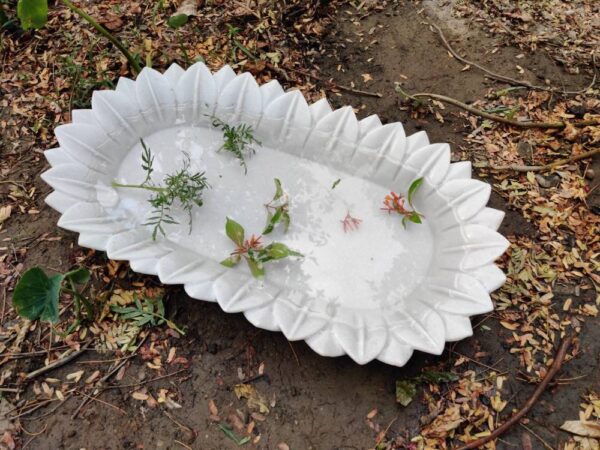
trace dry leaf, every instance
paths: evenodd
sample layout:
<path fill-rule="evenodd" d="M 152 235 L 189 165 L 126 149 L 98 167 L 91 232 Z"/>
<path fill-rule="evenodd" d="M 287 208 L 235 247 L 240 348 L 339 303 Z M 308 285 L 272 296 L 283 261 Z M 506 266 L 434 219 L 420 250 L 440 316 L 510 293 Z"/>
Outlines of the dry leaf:
<path fill-rule="evenodd" d="M 12 207 L 9 205 L 1 207 L 0 208 L 0 224 L 1 224 L 10 217 L 12 211 Z"/>
<path fill-rule="evenodd" d="M 134 400 L 144 401 L 148 399 L 149 397 L 147 393 L 140 391 L 136 391 L 131 394 L 132 398 L 136 399 Z"/>
<path fill-rule="evenodd" d="M 588 422 L 576 420 L 572 421 L 567 421 L 563 423 L 560 428 L 565 431 L 574 434 L 585 437 L 600 438 L 600 422 Z"/>
<path fill-rule="evenodd" d="M 198 0 L 184 0 L 181 4 L 176 11 L 174 15 L 178 15 L 183 14 L 190 16 L 196 15 L 198 6 Z"/>
<path fill-rule="evenodd" d="M 219 412 L 214 400 L 210 399 L 208 403 L 209 410 L 210 414 L 214 416 L 218 416 Z"/>
<path fill-rule="evenodd" d="M 234 388 L 234 392 L 238 398 L 245 398 L 248 400 L 247 404 L 250 409 L 258 409 L 260 413 L 267 414 L 269 413 L 269 408 L 266 400 L 252 385 L 246 384 L 237 384 Z"/>
<path fill-rule="evenodd" d="M 69 374 L 66 376 L 67 380 L 77 382 L 80 380 L 84 373 L 84 370 L 80 370 Z"/>

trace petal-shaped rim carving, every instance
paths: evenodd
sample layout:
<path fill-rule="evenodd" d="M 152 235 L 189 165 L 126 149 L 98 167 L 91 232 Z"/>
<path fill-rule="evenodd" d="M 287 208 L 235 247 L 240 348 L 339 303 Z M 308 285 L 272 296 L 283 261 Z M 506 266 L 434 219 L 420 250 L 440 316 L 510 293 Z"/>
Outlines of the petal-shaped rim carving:
<path fill-rule="evenodd" d="M 299 91 L 285 92 L 275 79 L 260 87 L 249 73 L 237 74 L 226 65 L 213 75 L 203 63 L 196 63 L 186 71 L 174 64 L 164 74 L 145 68 L 136 81 L 121 78 L 115 91 L 94 92 L 91 110 L 73 110 L 73 123 L 57 127 L 55 131 L 60 147 L 46 151 L 46 157 L 52 167 L 42 178 L 55 189 L 45 201 L 62 214 L 58 226 L 80 233 L 79 245 L 106 251 L 111 258 L 129 260 L 133 270 L 158 276 L 164 284 L 184 284 L 186 292 L 194 298 L 217 302 L 226 312 L 242 312 L 255 326 L 274 331 L 282 331 L 289 340 L 304 340 L 318 353 L 325 356 L 348 355 L 361 365 L 375 359 L 401 367 L 407 362 L 415 349 L 436 354 L 441 353 L 445 342 L 461 339 L 472 334 L 469 316 L 490 311 L 493 307 L 488 294 L 503 284 L 505 276 L 492 262 L 507 249 L 508 241 L 496 232 L 504 212 L 486 207 L 490 194 L 490 185 L 471 179 L 470 162 L 450 163 L 450 147 L 446 144 L 431 144 L 423 131 L 407 137 L 400 122 L 384 125 L 376 115 L 358 121 L 351 107 L 334 110 L 324 98 L 310 106 Z M 152 242 L 147 229 L 130 227 L 125 218 L 107 214 L 99 202 L 93 186 L 107 181 L 137 137 L 178 124 L 202 124 L 215 112 L 227 120 L 252 124 L 263 143 L 326 164 L 334 164 L 340 169 L 385 185 L 406 186 L 417 176 L 423 176 L 429 186 L 427 201 L 445 225 L 436 228 L 435 266 L 416 294 L 421 301 L 411 303 L 410 311 L 393 311 L 371 317 L 356 313 L 329 311 L 309 300 L 301 306 L 287 299 L 279 288 L 267 284 L 260 290 L 254 287 L 249 277 L 228 270 L 216 262 L 167 241 Z"/>

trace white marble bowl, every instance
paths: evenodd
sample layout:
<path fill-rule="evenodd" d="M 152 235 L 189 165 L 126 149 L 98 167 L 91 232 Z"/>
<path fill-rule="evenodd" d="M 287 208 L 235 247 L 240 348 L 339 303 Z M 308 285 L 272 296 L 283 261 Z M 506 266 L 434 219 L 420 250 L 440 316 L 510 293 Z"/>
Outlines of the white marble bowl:
<path fill-rule="evenodd" d="M 284 333 L 289 340 L 304 340 L 318 353 L 327 357 L 347 354 L 360 365 L 375 359 L 397 366 L 405 365 L 414 349 L 440 355 L 446 341 L 455 341 L 473 334 L 469 316 L 493 310 L 489 293 L 503 285 L 506 276 L 493 264 L 509 244 L 497 231 L 504 213 L 487 207 L 491 186 L 471 178 L 470 162 L 451 163 L 448 144 L 431 144 L 423 131 L 407 137 L 400 122 L 382 125 L 377 115 L 358 120 L 350 106 L 333 111 L 325 99 L 309 105 L 299 91 L 284 92 L 277 80 L 259 86 L 249 73 L 236 75 L 228 65 L 213 74 L 200 62 L 185 70 L 174 64 L 164 74 L 145 68 L 135 81 L 121 77 L 115 91 L 94 91 L 91 110 L 73 110 L 73 123 L 57 127 L 55 131 L 60 147 L 45 152 L 52 168 L 41 176 L 54 190 L 45 201 L 62 214 L 58 226 L 79 233 L 79 245 L 107 252 L 109 259 L 129 260 L 133 271 L 158 276 L 164 284 L 182 284 L 192 298 L 218 302 L 225 312 L 242 312 L 254 326 Z M 181 224 L 166 226 L 167 235 L 154 241 L 145 220 L 150 210 L 147 191 L 111 188 L 111 182 L 133 183 L 142 181 L 140 137 L 150 147 L 156 158 L 153 178 L 157 183 L 182 164 L 183 152 L 190 153 L 193 168 L 205 170 L 212 188 L 206 192 L 204 206 L 194 209 L 192 231 L 188 233 L 186 217 L 175 213 Z M 269 263 L 264 281 L 254 279 L 244 264 L 231 269 L 218 264 L 234 249 L 224 230 L 226 216 L 235 219 L 250 233 L 260 233 L 265 223 L 265 204 L 274 196 L 273 178 L 279 178 L 290 197 L 291 227 L 286 235 L 279 228 L 268 237 L 285 243 L 306 256 Z M 211 114 L 231 124 L 245 123 L 251 125 L 262 144 L 248 161 L 247 175 L 230 154 L 219 150 L 223 134 L 211 125 Z M 423 223 L 401 227 L 400 218 L 380 210 L 384 196 L 391 191 L 404 193 L 418 176 L 425 180 L 415 197 L 415 208 L 426 216 Z M 359 229 L 345 233 L 340 222 L 348 212 L 363 221 Z"/>

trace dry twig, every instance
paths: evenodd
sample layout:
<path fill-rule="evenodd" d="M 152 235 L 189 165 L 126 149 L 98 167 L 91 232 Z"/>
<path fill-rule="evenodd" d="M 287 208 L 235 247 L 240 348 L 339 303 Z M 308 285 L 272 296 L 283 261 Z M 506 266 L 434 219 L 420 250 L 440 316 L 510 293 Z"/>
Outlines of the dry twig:
<path fill-rule="evenodd" d="M 91 343 L 91 340 L 85 343 L 80 349 L 76 351 L 70 352 L 62 358 L 51 363 L 26 375 L 26 379 L 30 380 L 49 371 L 53 370 L 66 364 L 74 359 L 78 357 L 85 352 Z"/>
<path fill-rule="evenodd" d="M 551 122 L 519 121 L 513 120 L 497 115 L 486 112 L 473 107 L 453 98 L 444 95 L 429 93 L 422 93 L 410 94 L 406 92 L 397 84 L 396 91 L 405 97 L 418 102 L 420 98 L 428 98 L 444 102 L 460 108 L 474 115 L 487 119 L 515 127 L 526 128 L 559 129 L 565 128 L 568 124 L 580 127 L 600 125 L 600 120 L 594 119 L 581 121 L 567 122 Z"/>
<path fill-rule="evenodd" d="M 498 74 L 490 70 L 479 64 L 462 57 L 452 48 L 441 29 L 436 24 L 429 24 L 434 28 L 435 28 L 443 44 L 453 57 L 465 64 L 475 67 L 484 72 L 491 78 L 500 81 L 514 85 L 523 86 L 533 89 L 556 93 L 561 93 L 567 95 L 574 95 L 583 93 L 594 86 L 597 77 L 595 59 L 595 54 L 592 52 L 592 64 L 594 72 L 593 78 L 588 86 L 576 91 L 569 91 L 546 86 L 534 85 L 526 81 L 516 79 L 506 76 Z"/>
<path fill-rule="evenodd" d="M 583 159 L 590 158 L 600 153 L 600 148 L 596 148 L 596 149 L 577 155 L 568 158 L 560 159 L 548 164 L 540 166 L 520 165 L 514 165 L 494 166 L 488 163 L 475 165 L 479 168 L 488 168 L 493 170 L 502 171 L 529 172 L 543 172 L 552 170 L 559 166 L 572 163 Z"/>
<path fill-rule="evenodd" d="M 553 362 L 546 375 L 522 408 L 503 424 L 488 435 L 478 439 L 456 449 L 457 450 L 464 450 L 481 448 L 487 443 L 498 438 L 514 425 L 518 423 L 522 417 L 524 417 L 535 404 L 540 396 L 545 390 L 549 383 L 560 369 L 565 358 L 568 350 L 573 340 L 573 335 L 569 335 L 562 341 L 556 354 Z"/>

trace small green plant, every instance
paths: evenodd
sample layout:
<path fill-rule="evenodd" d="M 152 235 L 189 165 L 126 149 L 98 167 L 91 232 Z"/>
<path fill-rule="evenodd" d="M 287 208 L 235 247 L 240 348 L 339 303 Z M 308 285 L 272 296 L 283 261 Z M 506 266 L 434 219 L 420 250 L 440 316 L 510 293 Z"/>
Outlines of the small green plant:
<path fill-rule="evenodd" d="M 237 37 L 241 31 L 239 27 L 236 27 L 230 24 L 227 24 L 227 35 L 231 45 L 231 60 L 233 63 L 237 63 L 236 49 L 238 49 L 251 59 L 254 60 L 260 59 L 254 55 L 251 51 L 238 40 Z"/>
<path fill-rule="evenodd" d="M 261 241 L 262 236 L 258 236 L 252 235 L 249 239 L 245 239 L 245 230 L 240 224 L 229 218 L 227 218 L 225 229 L 227 236 L 236 244 L 236 248 L 229 257 L 222 261 L 221 264 L 230 268 L 235 267 L 244 258 L 252 274 L 256 278 L 261 278 L 265 276 L 264 264 L 271 261 L 283 259 L 291 256 L 302 257 L 302 254 L 289 248 L 284 243 L 273 242 L 265 246 Z"/>
<path fill-rule="evenodd" d="M 242 446 L 246 444 L 251 441 L 251 437 L 249 436 L 241 437 L 241 438 L 237 436 L 234 432 L 232 428 L 225 424 L 220 424 L 218 425 L 220 430 L 230 439 L 238 446 Z"/>
<path fill-rule="evenodd" d="M 417 385 L 424 383 L 437 385 L 450 382 L 457 381 L 459 377 L 455 373 L 449 372 L 425 371 L 421 375 L 408 379 L 396 380 L 396 401 L 405 407 L 411 403 L 417 392 Z"/>
<path fill-rule="evenodd" d="M 94 317 L 94 309 L 91 303 L 76 286 L 86 284 L 90 278 L 90 272 L 84 268 L 78 268 L 63 274 L 57 274 L 49 277 L 40 267 L 34 267 L 25 272 L 15 287 L 13 295 L 13 306 L 19 315 L 30 320 L 50 321 L 53 325 L 59 321 L 59 301 L 62 293 L 67 293 L 73 297 L 76 321 L 69 329 L 74 329 L 81 319 L 81 306 L 83 305 L 89 318 Z"/>
<path fill-rule="evenodd" d="M 282 222 L 284 226 L 284 233 L 287 233 L 290 225 L 289 204 L 289 198 L 283 189 L 280 179 L 275 178 L 274 180 L 276 191 L 272 200 L 267 204 L 265 206 L 267 210 L 267 222 L 262 234 L 265 235 L 271 233 L 278 223 Z"/>
<path fill-rule="evenodd" d="M 415 194 L 424 181 L 422 177 L 413 181 L 410 186 L 408 191 L 407 198 L 408 205 L 412 208 L 411 210 L 405 209 L 405 199 L 395 192 L 390 192 L 384 199 L 384 205 L 381 209 L 390 213 L 394 212 L 402 215 L 402 224 L 405 228 L 407 221 L 419 224 L 421 224 L 424 216 L 415 210 L 412 201 Z"/>
<path fill-rule="evenodd" d="M 168 18 L 167 25 L 171 28 L 175 30 L 175 34 L 178 45 L 181 51 L 186 65 L 189 66 L 190 64 L 190 59 L 184 44 L 183 39 L 179 30 L 183 26 L 188 22 L 189 18 L 187 14 L 183 13 L 177 14 L 177 13 Z"/>
<path fill-rule="evenodd" d="M 244 168 L 245 173 L 247 173 L 247 167 L 245 159 L 248 155 L 254 154 L 255 150 L 252 146 L 252 144 L 263 145 L 254 136 L 253 128 L 247 124 L 240 124 L 236 126 L 231 126 L 215 116 L 211 116 L 212 124 L 215 127 L 220 129 L 223 133 L 223 137 L 224 141 L 222 147 L 218 150 L 224 150 L 231 153 L 240 161 L 240 165 Z"/>
<path fill-rule="evenodd" d="M 17 7 L 17 15 L 21 23 L 21 27 L 25 30 L 42 28 L 47 23 L 48 17 L 48 0 L 18 0 Z M 135 56 L 111 33 L 88 14 L 84 11 L 76 6 L 69 0 L 59 0 L 68 8 L 87 22 L 98 32 L 112 43 L 127 59 L 136 74 L 141 71 L 141 67 Z"/>
<path fill-rule="evenodd" d="M 164 186 L 155 185 L 151 180 L 153 169 L 154 156 L 143 140 L 139 139 L 143 148 L 142 157 L 142 167 L 146 175 L 144 181 L 139 184 L 124 184 L 113 182 L 112 187 L 144 189 L 154 193 L 148 200 L 153 209 L 150 217 L 144 225 L 153 226 L 152 239 L 156 240 L 158 234 L 166 235 L 163 224 L 178 224 L 171 214 L 171 209 L 176 201 L 180 202 L 182 209 L 188 213 L 189 233 L 192 228 L 192 209 L 196 206 L 201 207 L 203 203 L 202 195 L 205 189 L 210 187 L 203 172 L 190 173 L 190 155 L 184 152 L 184 163 L 182 168 L 175 172 L 166 176 L 164 180 Z"/>
<path fill-rule="evenodd" d="M 108 78 L 102 78 L 106 76 L 106 71 L 100 72 L 96 75 L 91 73 L 87 73 L 85 67 L 79 64 L 70 56 L 65 56 L 61 64 L 58 69 L 58 73 L 69 79 L 71 84 L 70 105 L 70 109 L 76 108 L 78 109 L 89 108 L 92 91 L 104 88 L 114 89 L 114 83 Z M 91 61 L 95 55 L 89 55 Z"/>
<path fill-rule="evenodd" d="M 185 331 L 180 328 L 173 322 L 165 317 L 165 309 L 162 297 L 152 298 L 145 297 L 141 300 L 136 296 L 134 296 L 134 306 L 128 306 L 111 305 L 110 310 L 118 314 L 121 320 L 127 320 L 132 321 L 137 327 L 150 326 L 158 326 L 165 324 L 170 328 L 176 331 L 182 335 L 185 335 Z"/>

